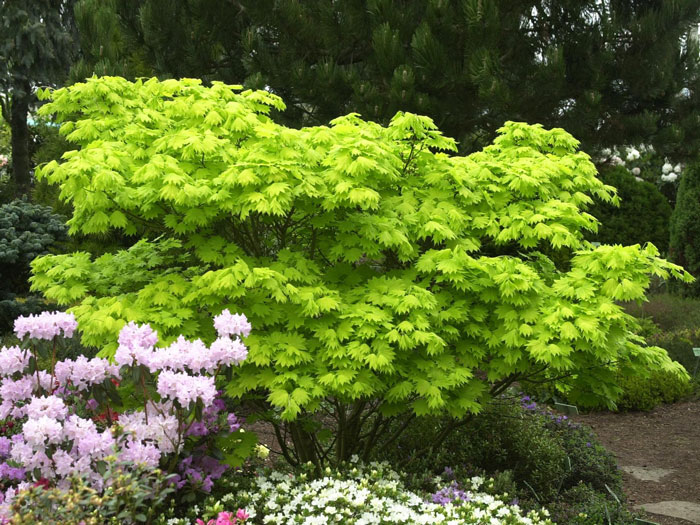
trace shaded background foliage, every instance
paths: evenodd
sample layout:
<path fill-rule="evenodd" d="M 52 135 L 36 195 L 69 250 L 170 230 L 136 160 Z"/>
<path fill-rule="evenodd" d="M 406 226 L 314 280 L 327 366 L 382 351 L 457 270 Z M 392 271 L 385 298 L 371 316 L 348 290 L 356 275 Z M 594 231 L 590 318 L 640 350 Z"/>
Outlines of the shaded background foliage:
<path fill-rule="evenodd" d="M 581 140 L 586 151 L 605 145 L 651 141 L 659 148 L 685 157 L 694 153 L 699 135 L 697 120 L 698 49 L 692 30 L 700 19 L 700 1 L 670 2 L 653 1 L 507 0 L 388 0 L 319 2 L 307 3 L 296 0 L 111 0 L 90 19 L 86 8 L 78 24 L 96 37 L 106 35 L 107 44 L 83 51 L 83 75 L 92 63 L 96 72 L 126 72 L 122 65 L 135 57 L 160 77 L 194 77 L 271 89 L 289 103 L 287 111 L 277 117 L 287 125 L 320 124 L 352 111 L 385 124 L 398 109 L 429 115 L 447 135 L 457 139 L 463 153 L 473 151 L 489 143 L 505 120 L 521 120 L 563 127 Z M 97 49 L 114 49 L 114 41 L 123 43 L 111 62 Z"/>
<path fill-rule="evenodd" d="M 601 222 L 598 232 L 589 235 L 589 239 L 606 244 L 620 244 L 627 245 L 651 242 L 663 253 L 668 253 L 669 233 L 669 225 L 672 209 L 667 199 L 654 184 L 637 179 L 623 167 L 611 167 L 601 171 L 600 177 L 606 183 L 616 188 L 620 199 L 619 206 L 597 201 L 588 211 Z"/>

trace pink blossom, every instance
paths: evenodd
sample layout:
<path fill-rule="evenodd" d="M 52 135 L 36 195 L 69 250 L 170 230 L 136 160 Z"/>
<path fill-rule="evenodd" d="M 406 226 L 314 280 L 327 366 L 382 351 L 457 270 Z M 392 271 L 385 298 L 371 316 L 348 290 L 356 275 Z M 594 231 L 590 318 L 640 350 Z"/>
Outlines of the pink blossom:
<path fill-rule="evenodd" d="M 79 391 L 85 390 L 92 385 L 102 383 L 105 379 L 114 377 L 119 378 L 119 366 L 110 364 L 106 359 L 98 358 L 88 359 L 83 355 L 77 357 L 75 361 L 68 359 L 56 363 L 55 368 L 55 375 L 56 379 L 60 385 L 66 385 L 70 384 Z"/>
<path fill-rule="evenodd" d="M 77 321 L 72 313 L 58 312 L 43 312 L 37 315 L 21 316 L 15 320 L 14 329 L 16 336 L 21 339 L 26 335 L 33 339 L 46 340 L 50 340 L 62 333 L 64 337 L 71 338 L 77 327 Z"/>
<path fill-rule="evenodd" d="M 177 400 L 182 407 L 188 407 L 191 403 L 201 399 L 205 406 L 211 404 L 214 400 L 217 393 L 214 378 L 209 376 L 192 376 L 188 374 L 164 370 L 158 375 L 157 388 L 157 392 L 163 397 L 173 401 Z"/>
<path fill-rule="evenodd" d="M 247 337 L 252 329 L 251 325 L 244 314 L 231 314 L 229 310 L 225 308 L 220 315 L 214 317 L 214 326 L 217 332 L 220 337 L 225 337 L 233 335 L 240 335 Z"/>
<path fill-rule="evenodd" d="M 27 414 L 30 419 L 38 419 L 43 416 L 58 420 L 63 420 L 67 415 L 68 409 L 61 398 L 52 395 L 52 396 L 34 397 L 27 406 Z"/>
<path fill-rule="evenodd" d="M 4 347 L 0 348 L 0 376 L 9 376 L 17 372 L 24 371 L 29 364 L 30 354 L 27 350 L 22 349 L 17 346 L 13 346 L 8 348 Z"/>

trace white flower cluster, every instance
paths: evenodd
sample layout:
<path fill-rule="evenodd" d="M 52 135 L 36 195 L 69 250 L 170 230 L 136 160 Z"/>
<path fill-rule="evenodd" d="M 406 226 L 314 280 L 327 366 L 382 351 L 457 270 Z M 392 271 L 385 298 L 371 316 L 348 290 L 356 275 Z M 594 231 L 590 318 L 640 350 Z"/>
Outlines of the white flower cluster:
<path fill-rule="evenodd" d="M 601 149 L 599 162 L 608 162 L 613 165 L 626 167 L 635 178 L 639 181 L 644 180 L 640 177 L 642 170 L 640 164 L 644 164 L 645 160 L 641 157 L 646 154 L 650 154 L 654 153 L 654 148 L 650 145 L 642 144 L 638 146 L 624 146 L 618 147 Z M 661 174 L 660 179 L 664 182 L 674 182 L 682 173 L 682 165 L 678 163 L 674 165 L 667 159 L 664 159 L 664 163 L 661 169 Z"/>
<path fill-rule="evenodd" d="M 311 525 L 352 524 L 358 525 L 423 524 L 460 525 L 465 524 L 498 525 L 552 525 L 545 512 L 524 514 L 517 504 L 511 504 L 479 490 L 484 478 L 472 478 L 469 490 L 464 492 L 465 497 L 443 504 L 431 502 L 428 495 L 421 495 L 405 488 L 399 475 L 384 464 L 373 463 L 364 467 L 359 466 L 348 472 L 326 470 L 324 478 L 310 480 L 306 475 L 285 474 L 277 471 L 256 477 L 249 488 L 227 494 L 213 504 L 212 508 L 235 506 L 245 508 L 251 517 L 249 522 L 258 524 Z M 188 521 L 168 520 L 168 525 L 185 525 Z"/>
<path fill-rule="evenodd" d="M 662 167 L 662 171 L 661 180 L 665 182 L 674 182 L 682 172 L 682 168 L 680 164 L 673 166 L 670 162 L 666 161 Z"/>

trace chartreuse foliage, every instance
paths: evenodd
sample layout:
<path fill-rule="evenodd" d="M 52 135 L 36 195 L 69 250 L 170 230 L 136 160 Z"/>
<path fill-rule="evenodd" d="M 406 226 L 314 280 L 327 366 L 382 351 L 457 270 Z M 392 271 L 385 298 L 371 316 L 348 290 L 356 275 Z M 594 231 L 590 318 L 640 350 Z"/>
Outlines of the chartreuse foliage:
<path fill-rule="evenodd" d="M 661 349 L 648 347 L 630 331 L 635 322 L 615 302 L 642 298 L 651 275 L 691 278 L 680 268 L 660 259 L 653 245 L 591 247 L 582 234 L 598 224 L 585 210 L 593 196 L 615 202 L 615 190 L 599 181 L 588 155 L 577 150 L 577 141 L 564 131 L 508 121 L 493 145 L 466 157 L 447 155 L 456 148 L 428 118 L 399 112 L 386 128 L 353 114 L 335 119 L 330 125 L 296 130 L 277 125 L 266 116 L 271 108 L 283 109 L 283 102 L 273 94 L 215 83 L 207 89 L 196 80 L 131 82 L 109 76 L 44 94 L 52 100 L 40 110 L 64 122 L 60 132 L 79 148 L 38 169 L 38 177 L 60 185 L 62 198 L 75 206 L 69 225 L 73 233 L 100 234 L 115 229 L 143 237 L 129 249 L 92 259 L 89 253 L 41 257 L 34 262 L 33 287 L 76 313 L 85 344 L 102 346 L 104 355 L 111 355 L 118 330 L 128 320 L 151 323 L 164 336 L 213 337 L 209 319 L 224 308 L 246 313 L 256 330 L 247 340 L 249 356 L 228 388 L 233 395 L 262 390 L 283 421 L 294 421 L 331 404 L 340 429 L 334 439 L 341 460 L 373 435 L 361 432 L 364 421 L 374 421 L 381 432 L 383 417 L 408 409 L 416 414 L 445 413 L 458 417 L 478 410 L 491 394 L 516 380 L 566 377 L 578 403 L 612 402 L 619 393 L 615 377 L 660 368 L 682 372 Z M 302 430 L 290 425 L 296 448 Z M 383 415 L 365 419 L 369 409 Z M 299 453 L 304 461 L 314 454 Z"/>

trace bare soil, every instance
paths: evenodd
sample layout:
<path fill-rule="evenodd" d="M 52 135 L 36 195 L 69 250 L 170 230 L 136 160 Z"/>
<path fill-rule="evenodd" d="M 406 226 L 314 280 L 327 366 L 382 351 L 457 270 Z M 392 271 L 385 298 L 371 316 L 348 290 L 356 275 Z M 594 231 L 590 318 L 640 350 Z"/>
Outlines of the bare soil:
<path fill-rule="evenodd" d="M 651 412 L 611 413 L 595 413 L 575 416 L 574 419 L 591 427 L 603 445 L 615 455 L 620 466 L 631 466 L 674 469 L 672 473 L 662 478 L 659 482 L 638 480 L 623 471 L 624 488 L 630 508 L 642 504 L 673 500 L 700 503 L 700 399 L 658 407 Z M 650 514 L 648 519 L 663 525 L 689 525 L 689 521 Z"/>

